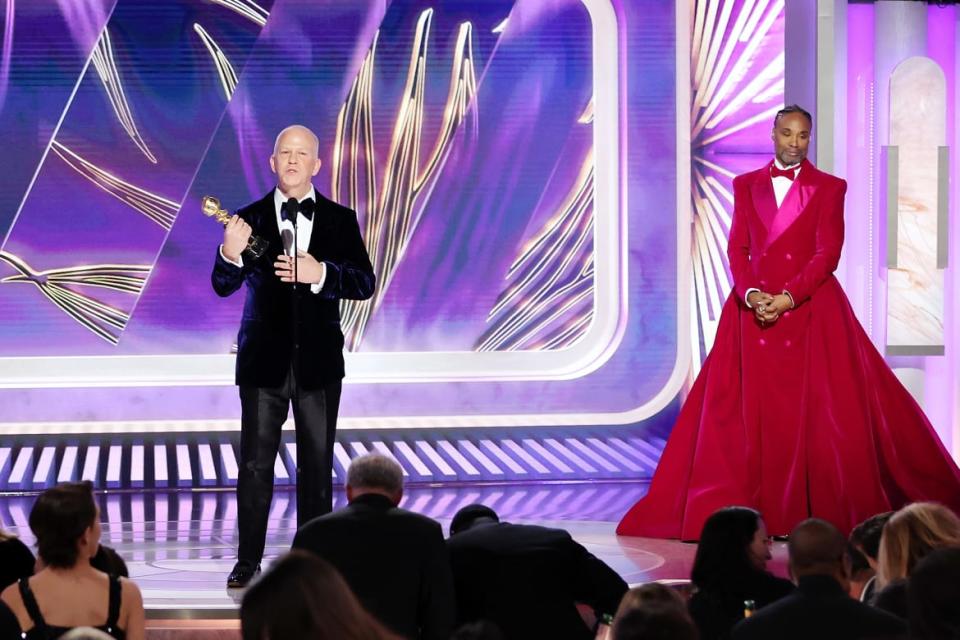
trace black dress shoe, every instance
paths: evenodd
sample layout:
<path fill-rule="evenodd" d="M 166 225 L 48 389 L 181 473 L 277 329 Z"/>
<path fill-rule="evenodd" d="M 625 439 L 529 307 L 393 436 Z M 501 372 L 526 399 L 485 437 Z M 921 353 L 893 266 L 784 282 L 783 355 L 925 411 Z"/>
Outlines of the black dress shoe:
<path fill-rule="evenodd" d="M 252 564 L 246 561 L 237 561 L 227 580 L 227 588 L 239 588 L 246 587 L 256 574 L 260 573 L 261 569 L 260 565 L 253 566 Z"/>

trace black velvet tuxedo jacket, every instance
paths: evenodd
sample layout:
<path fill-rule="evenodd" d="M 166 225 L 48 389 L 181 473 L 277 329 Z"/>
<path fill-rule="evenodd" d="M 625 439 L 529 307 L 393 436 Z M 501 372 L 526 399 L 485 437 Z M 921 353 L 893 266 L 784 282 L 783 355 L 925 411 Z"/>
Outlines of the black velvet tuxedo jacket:
<path fill-rule="evenodd" d="M 293 295 L 297 295 L 300 333 L 298 383 L 303 389 L 315 389 L 344 377 L 343 344 L 344 340 L 340 325 L 339 299 L 367 299 L 374 294 L 375 276 L 361 236 L 355 212 L 317 194 L 308 253 L 326 265 L 326 276 L 321 290 L 315 295 L 307 284 L 297 284 L 295 294 L 293 284 L 281 282 L 275 273 L 274 263 L 283 250 L 275 209 L 273 190 L 267 196 L 235 213 L 252 226 L 253 234 L 269 241 L 269 249 L 255 261 L 244 254 L 242 268 L 223 260 L 218 249 L 212 275 L 212 285 L 217 294 L 224 297 L 233 294 L 245 282 L 248 288 L 238 338 L 238 354 L 236 364 L 236 381 L 237 385 L 275 388 L 283 384 L 290 370 L 294 351 L 294 334 L 292 326 Z"/>
<path fill-rule="evenodd" d="M 452 577 L 441 528 L 437 522 L 427 517 L 395 507 L 385 495 L 365 494 L 355 498 L 347 507 L 314 519 L 299 529 L 293 541 L 293 548 L 313 552 L 335 566 L 366 609 L 388 627 L 406 638 L 430 640 L 447 640 L 452 632 L 455 618 L 455 602 Z"/>
<path fill-rule="evenodd" d="M 616 572 L 578 543 L 564 530 L 532 525 L 491 523 L 480 524 L 450 537 L 447 542 L 454 579 L 459 625 L 485 619 L 497 623 L 507 639 L 549 638 L 553 640 L 591 640 L 594 636 L 584 623 L 576 607 L 578 603 L 591 605 L 598 614 L 614 614 L 628 586 Z"/>

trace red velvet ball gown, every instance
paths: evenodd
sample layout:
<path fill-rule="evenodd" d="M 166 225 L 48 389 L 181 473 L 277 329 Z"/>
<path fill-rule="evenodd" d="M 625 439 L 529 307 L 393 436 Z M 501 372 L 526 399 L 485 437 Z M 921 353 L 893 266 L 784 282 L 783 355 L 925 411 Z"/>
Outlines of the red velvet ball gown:
<path fill-rule="evenodd" d="M 722 310 L 715 343 L 679 415 L 646 496 L 624 516 L 617 529 L 618 534 L 695 540 L 709 514 L 726 505 L 746 505 L 760 510 L 771 535 L 786 535 L 800 521 L 812 515 L 828 520 L 846 532 L 866 517 L 920 500 L 938 501 L 960 513 L 960 472 L 920 408 L 898 380 L 865 334 L 834 274 L 843 243 L 843 201 L 847 183 L 804 162 L 778 210 L 768 166 L 734 179 L 734 209 L 728 251 L 735 287 Z M 796 306 L 772 324 L 762 325 L 743 301 L 749 288 L 791 293 Z"/>

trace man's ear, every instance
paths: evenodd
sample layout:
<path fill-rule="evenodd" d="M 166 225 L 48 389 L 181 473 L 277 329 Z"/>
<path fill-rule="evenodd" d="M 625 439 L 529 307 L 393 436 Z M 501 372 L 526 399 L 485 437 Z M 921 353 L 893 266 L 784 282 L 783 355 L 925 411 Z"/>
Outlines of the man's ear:
<path fill-rule="evenodd" d="M 316 162 L 315 167 L 312 173 L 313 177 L 317 175 L 322 165 L 322 160 L 318 158 Z"/>
<path fill-rule="evenodd" d="M 272 173 L 277 174 L 276 161 L 275 157 L 272 153 L 269 159 L 269 163 Z"/>
<path fill-rule="evenodd" d="M 346 495 L 348 502 L 352 501 L 354 497 L 354 490 L 352 486 L 348 484 L 345 489 L 346 491 Z"/>
<path fill-rule="evenodd" d="M 403 489 L 401 488 L 391 496 L 392 499 L 395 506 L 399 505 L 402 499 L 403 495 Z"/>

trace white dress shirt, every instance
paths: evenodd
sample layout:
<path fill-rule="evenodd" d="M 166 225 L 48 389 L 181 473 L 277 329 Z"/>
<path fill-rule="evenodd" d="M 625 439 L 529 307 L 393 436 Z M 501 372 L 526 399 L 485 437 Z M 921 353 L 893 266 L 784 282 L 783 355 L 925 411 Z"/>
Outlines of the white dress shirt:
<path fill-rule="evenodd" d="M 783 176 L 779 176 L 772 178 L 773 185 L 777 206 L 779 209 L 790 188 L 798 176 L 802 166 L 799 163 L 788 167 L 781 164 L 778 158 L 774 158 L 774 164 L 781 170 L 786 170 L 791 168 L 795 170 L 793 182 L 788 178 Z"/>
<path fill-rule="evenodd" d="M 314 221 L 305 217 L 302 213 L 298 213 L 296 229 L 296 246 L 298 251 L 306 251 L 309 246 Z M 294 231 L 293 221 L 283 218 L 281 211 L 283 204 L 288 200 L 279 188 L 275 188 L 274 199 L 276 219 L 281 238 L 284 238 L 284 230 L 288 231 L 288 237 L 292 239 Z M 321 262 L 322 270 L 320 281 L 311 285 L 311 291 L 318 294 L 325 282 L 326 270 L 326 265 Z M 223 244 L 220 244 L 220 254 L 223 259 L 228 262 L 242 268 L 242 254 L 239 261 L 232 261 L 223 254 Z M 306 195 L 299 200 L 311 199 L 316 203 L 317 199 L 315 188 L 311 185 L 310 189 Z M 284 253 L 289 256 L 293 255 L 293 247 L 291 242 L 291 246 L 284 246 Z"/>
<path fill-rule="evenodd" d="M 783 176 L 771 177 L 772 184 L 778 209 L 782 204 L 790 188 L 795 181 L 801 169 L 800 163 L 788 167 L 784 165 L 775 157 L 774 162 L 775 166 L 781 170 L 786 170 L 791 168 L 795 169 L 794 180 L 791 181 L 788 177 Z M 757 288 L 749 288 L 745 294 L 744 301 L 748 308 L 753 308 L 747 300 L 747 299 L 752 292 L 761 290 Z"/>

